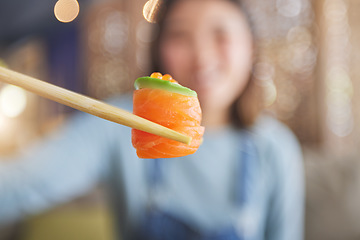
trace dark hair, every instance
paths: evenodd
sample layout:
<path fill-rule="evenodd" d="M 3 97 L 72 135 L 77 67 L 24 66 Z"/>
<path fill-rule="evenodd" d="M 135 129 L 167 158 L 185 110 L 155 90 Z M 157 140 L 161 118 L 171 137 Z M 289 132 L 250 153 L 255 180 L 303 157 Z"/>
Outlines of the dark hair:
<path fill-rule="evenodd" d="M 251 75 L 249 80 L 244 90 L 240 96 L 235 100 L 231 107 L 231 120 L 233 125 L 239 128 L 245 128 L 251 126 L 255 121 L 257 117 L 262 109 L 262 93 L 261 89 L 259 85 L 255 83 L 255 79 Z M 151 72 L 165 72 L 161 65 L 160 58 L 160 40 L 162 35 L 163 27 L 165 21 L 170 10 L 174 5 L 174 4 L 182 0 L 160 0 L 160 5 L 158 9 L 156 20 L 157 24 L 157 31 L 154 31 L 155 36 L 150 49 L 151 57 L 151 64 L 150 68 Z M 244 15 L 246 17 L 254 39 L 255 37 L 253 25 L 250 18 L 248 13 L 245 7 L 240 0 L 226 0 L 234 3 Z"/>

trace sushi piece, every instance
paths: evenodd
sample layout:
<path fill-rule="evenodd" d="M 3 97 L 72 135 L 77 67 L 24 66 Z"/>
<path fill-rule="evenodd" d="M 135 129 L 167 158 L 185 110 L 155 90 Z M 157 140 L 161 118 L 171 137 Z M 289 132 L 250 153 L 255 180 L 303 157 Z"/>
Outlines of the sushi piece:
<path fill-rule="evenodd" d="M 132 128 L 132 143 L 135 148 L 139 158 L 165 158 L 180 157 L 192 154 L 197 151 L 201 143 L 204 131 L 204 127 L 200 126 L 201 120 L 201 109 L 196 92 L 180 85 L 168 74 L 163 76 L 159 73 L 154 73 L 149 77 L 144 77 L 138 78 L 135 82 L 135 89 L 133 97 L 133 113 L 139 116 L 189 136 L 193 138 L 190 145 L 189 145 L 138 130 Z"/>

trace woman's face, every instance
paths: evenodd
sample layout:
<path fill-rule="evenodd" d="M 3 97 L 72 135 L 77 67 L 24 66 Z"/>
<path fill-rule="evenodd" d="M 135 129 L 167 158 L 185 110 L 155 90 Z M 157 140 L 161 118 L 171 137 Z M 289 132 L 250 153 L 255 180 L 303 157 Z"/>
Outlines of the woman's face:
<path fill-rule="evenodd" d="M 170 11 L 165 21 L 163 34 L 160 40 L 160 56 L 162 65 L 166 71 L 172 75 L 181 84 L 197 91 L 201 105 L 204 111 L 227 111 L 236 98 L 241 94 L 248 80 L 252 66 L 253 54 L 252 36 L 245 17 L 237 7 L 229 1 L 221 0 L 181 0 Z"/>

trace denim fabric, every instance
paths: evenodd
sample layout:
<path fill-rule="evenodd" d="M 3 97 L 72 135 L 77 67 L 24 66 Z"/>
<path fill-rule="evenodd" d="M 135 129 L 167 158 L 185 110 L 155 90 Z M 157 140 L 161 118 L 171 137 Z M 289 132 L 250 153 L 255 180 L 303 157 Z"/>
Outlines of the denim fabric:
<path fill-rule="evenodd" d="M 234 227 L 230 226 L 220 231 L 211 233 L 201 233 L 197 231 L 178 219 L 166 213 L 159 211 L 149 211 L 137 234 L 133 240 L 240 240 L 244 239 L 239 236 Z"/>

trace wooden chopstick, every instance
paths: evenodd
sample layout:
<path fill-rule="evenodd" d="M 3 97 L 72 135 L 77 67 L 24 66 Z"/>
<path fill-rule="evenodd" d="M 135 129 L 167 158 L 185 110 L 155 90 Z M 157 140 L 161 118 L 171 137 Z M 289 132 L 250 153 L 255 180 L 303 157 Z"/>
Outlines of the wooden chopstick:
<path fill-rule="evenodd" d="M 1 67 L 0 68 L 0 81 L 10 84 L 18 86 L 38 95 L 76 109 L 96 116 L 101 118 L 127 126 L 136 129 L 181 142 L 186 144 L 190 144 L 192 138 L 168 128 L 135 115 L 129 112 L 94 99 L 71 91 L 48 83 L 20 73 Z"/>

